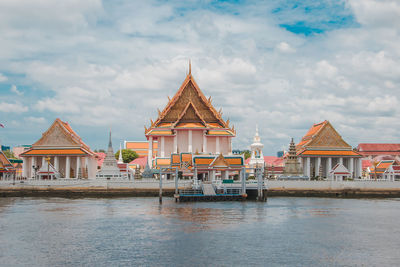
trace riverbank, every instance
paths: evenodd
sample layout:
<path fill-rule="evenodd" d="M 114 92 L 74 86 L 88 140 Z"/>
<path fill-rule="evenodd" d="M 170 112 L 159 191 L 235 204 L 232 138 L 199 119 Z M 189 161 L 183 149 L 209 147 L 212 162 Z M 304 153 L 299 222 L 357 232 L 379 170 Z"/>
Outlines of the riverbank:
<path fill-rule="evenodd" d="M 96 198 L 125 197 L 157 197 L 159 194 L 159 181 L 151 179 L 146 180 L 134 181 L 125 180 L 117 181 L 93 180 L 74 180 L 40 181 L 34 180 L 22 181 L 0 181 L 0 197 L 52 197 L 81 198 L 92 197 Z M 274 181 L 267 180 L 266 184 L 268 188 L 267 193 L 267 197 L 281 196 L 290 197 L 321 197 L 344 198 L 400 198 L 400 182 L 368 181 L 345 181 L 341 182 L 327 181 Z M 171 180 L 163 181 L 163 196 L 172 197 L 175 191 L 175 182 Z M 256 184 L 252 183 L 247 183 L 247 193 L 250 199 L 255 198 L 257 193 Z M 191 188 L 192 181 L 188 180 L 181 180 L 178 184 L 179 189 Z"/>

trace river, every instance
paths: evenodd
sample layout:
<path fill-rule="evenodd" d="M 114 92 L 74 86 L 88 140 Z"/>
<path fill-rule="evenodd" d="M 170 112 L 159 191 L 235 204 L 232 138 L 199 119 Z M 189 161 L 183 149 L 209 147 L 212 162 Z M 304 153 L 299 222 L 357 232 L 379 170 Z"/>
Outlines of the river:
<path fill-rule="evenodd" d="M 7 266 L 275 266 L 395 266 L 400 264 L 400 199 L 351 199 L 274 197 L 265 203 L 251 202 L 187 203 L 174 203 L 172 198 L 164 198 L 164 203 L 159 206 L 157 198 L 66 199 L 62 198 L 0 198 L 0 266 Z"/>

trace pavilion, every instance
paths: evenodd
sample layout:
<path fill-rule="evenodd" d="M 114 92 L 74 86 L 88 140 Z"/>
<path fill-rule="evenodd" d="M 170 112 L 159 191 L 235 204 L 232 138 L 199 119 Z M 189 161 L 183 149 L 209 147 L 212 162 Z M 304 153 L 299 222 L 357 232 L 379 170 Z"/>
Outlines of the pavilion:
<path fill-rule="evenodd" d="M 189 176 L 200 177 L 203 179 L 213 179 L 218 176 L 226 179 L 237 174 L 236 171 L 244 165 L 242 155 L 232 155 L 231 139 L 237 135 L 234 127 L 229 125 L 229 120 L 225 121 L 222 117 L 222 110 L 218 111 L 213 107 L 211 97 L 207 99 L 195 81 L 191 73 L 191 68 L 189 62 L 189 72 L 181 86 L 173 98 L 169 100 L 163 111 L 158 111 L 158 118 L 153 122 L 151 119 L 151 124 L 149 128 L 145 127 L 145 135 L 148 140 L 147 162 L 150 167 L 155 168 L 180 167 L 183 171 L 183 176 Z M 211 163 L 219 157 L 219 161 L 225 158 L 225 163 L 224 167 L 217 167 Z M 154 142 L 157 141 L 157 147 L 156 154 L 154 154 Z M 240 161 L 241 165 L 235 165 Z M 231 166 L 232 161 L 236 163 Z"/>
<path fill-rule="evenodd" d="M 53 123 L 48 130 L 44 132 L 39 140 L 33 144 L 31 148 L 20 155 L 23 159 L 23 176 L 27 178 L 37 178 L 39 173 L 41 177 L 50 179 L 55 177 L 66 178 L 94 178 L 96 174 L 96 155 L 82 140 L 79 136 L 70 126 L 67 122 L 64 122 L 57 118 Z"/>
<path fill-rule="evenodd" d="M 314 124 L 306 134 L 296 146 L 297 155 L 299 156 L 304 175 L 309 177 L 332 178 L 331 172 L 334 166 L 335 166 L 339 163 L 345 167 L 350 173 L 350 178 L 356 178 L 361 177 L 362 173 L 361 156 L 358 152 L 354 151 L 351 146 L 347 144 L 329 122 L 326 120 L 320 123 Z"/>
<path fill-rule="evenodd" d="M 9 159 L 8 159 L 4 153 L 0 150 L 0 180 L 6 180 L 10 179 L 15 178 L 16 173 L 16 169 Z"/>

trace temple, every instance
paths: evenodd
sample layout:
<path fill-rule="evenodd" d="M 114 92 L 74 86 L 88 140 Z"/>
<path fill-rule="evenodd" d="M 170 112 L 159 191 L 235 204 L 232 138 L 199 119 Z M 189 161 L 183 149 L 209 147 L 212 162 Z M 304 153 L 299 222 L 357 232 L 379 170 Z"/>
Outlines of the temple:
<path fill-rule="evenodd" d="M 62 178 L 84 178 L 95 177 L 96 171 L 96 155 L 82 140 L 76 132 L 72 130 L 69 124 L 57 118 L 53 123 L 48 130 L 44 132 L 39 140 L 33 144 L 31 148 L 19 155 L 23 158 L 23 177 L 28 178 L 41 178 L 45 179 Z"/>
<path fill-rule="evenodd" d="M 349 177 L 354 178 L 359 178 L 362 174 L 361 155 L 357 152 L 353 150 L 351 146 L 347 144 L 328 121 L 324 121 L 320 123 L 314 124 L 307 133 L 296 146 L 297 155 L 300 157 L 304 175 L 311 178 L 315 177 L 333 179 L 331 172 L 333 168 L 339 163 L 345 167 L 350 174 Z"/>
<path fill-rule="evenodd" d="M 6 180 L 10 179 L 15 178 L 16 174 L 16 169 L 11 162 L 1 150 L 0 151 L 0 180 Z"/>
<path fill-rule="evenodd" d="M 296 147 L 293 138 L 292 138 L 289 146 L 289 150 L 287 154 L 285 155 L 284 156 L 284 165 L 283 176 L 290 177 L 298 177 L 303 176 L 303 174 L 298 157 L 296 153 Z"/>
<path fill-rule="evenodd" d="M 123 165 L 121 149 L 120 150 L 118 164 L 117 163 L 113 149 L 112 144 L 111 134 L 111 130 L 110 129 L 109 137 L 108 148 L 104 159 L 102 163 L 101 168 L 97 174 L 96 173 L 96 178 L 114 179 L 115 178 L 127 178 L 128 173 L 127 171 L 121 172 L 119 165 Z"/>
<path fill-rule="evenodd" d="M 206 98 L 195 81 L 191 73 L 191 68 L 189 63 L 189 72 L 176 94 L 170 99 L 163 111 L 158 111 L 158 118 L 154 121 L 151 120 L 151 124 L 149 128 L 145 127 L 145 135 L 148 141 L 147 161 L 149 166 L 152 168 L 183 167 L 184 176 L 198 175 L 203 178 L 208 177 L 212 178 L 219 177 L 227 178 L 234 174 L 229 172 L 239 170 L 243 165 L 243 156 L 232 156 L 231 139 L 236 136 L 236 132 L 233 126 L 229 126 L 229 120 L 225 121 L 222 117 L 222 110 L 218 111 L 213 107 L 211 97 Z M 157 151 L 154 150 L 154 142 L 157 141 Z M 217 169 L 215 164 L 220 164 Z M 212 171 L 218 169 L 217 173 Z"/>
<path fill-rule="evenodd" d="M 257 167 L 262 168 L 264 168 L 265 163 L 263 154 L 262 150 L 264 146 L 261 142 L 261 139 L 258 132 L 258 126 L 256 126 L 256 131 L 255 135 L 253 139 L 253 142 L 250 147 L 251 151 L 251 155 L 250 160 L 248 164 L 249 168 L 251 168 L 251 174 L 254 174 L 253 169 Z"/>

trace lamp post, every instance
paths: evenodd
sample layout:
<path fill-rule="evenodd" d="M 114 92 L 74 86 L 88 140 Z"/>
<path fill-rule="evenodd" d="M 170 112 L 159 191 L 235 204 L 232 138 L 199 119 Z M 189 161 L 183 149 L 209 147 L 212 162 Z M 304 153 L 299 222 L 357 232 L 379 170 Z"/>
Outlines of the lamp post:
<path fill-rule="evenodd" d="M 36 166 L 32 166 L 32 168 L 33 168 L 35 172 L 34 177 L 34 179 L 37 179 L 37 171 L 38 171 L 40 167 L 38 165 Z"/>

